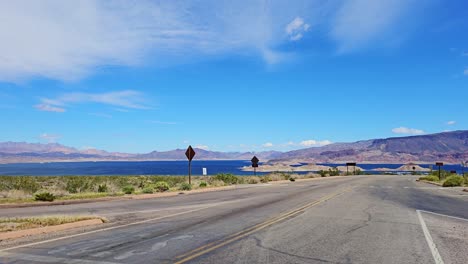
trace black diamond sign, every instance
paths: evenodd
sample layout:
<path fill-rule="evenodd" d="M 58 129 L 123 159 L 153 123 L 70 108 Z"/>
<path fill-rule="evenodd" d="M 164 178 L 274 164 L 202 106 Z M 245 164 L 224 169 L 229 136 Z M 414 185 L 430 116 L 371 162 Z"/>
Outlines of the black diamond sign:
<path fill-rule="evenodd" d="M 194 157 L 196 153 L 192 147 L 190 145 L 185 153 L 186 156 L 189 161 L 193 161 L 192 160 Z"/>
<path fill-rule="evenodd" d="M 259 159 L 255 156 L 254 156 L 251 161 L 252 163 L 252 167 L 258 167 L 258 165 Z"/>

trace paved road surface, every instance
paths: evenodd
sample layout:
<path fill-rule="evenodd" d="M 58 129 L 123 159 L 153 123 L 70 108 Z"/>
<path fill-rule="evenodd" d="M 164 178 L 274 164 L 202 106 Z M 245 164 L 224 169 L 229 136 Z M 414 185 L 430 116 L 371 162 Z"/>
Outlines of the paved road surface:
<path fill-rule="evenodd" d="M 96 229 L 77 230 L 50 235 L 0 243 L 0 263 L 233 263 L 468 263 L 468 194 L 455 189 L 443 189 L 433 185 L 415 182 L 415 176 L 357 176 L 314 180 L 291 183 L 250 186 L 233 190 L 138 201 L 118 201 L 62 206 L 10 209 L 1 209 L 0 216 L 22 216 L 44 214 L 94 214 L 108 217 L 113 222 Z"/>

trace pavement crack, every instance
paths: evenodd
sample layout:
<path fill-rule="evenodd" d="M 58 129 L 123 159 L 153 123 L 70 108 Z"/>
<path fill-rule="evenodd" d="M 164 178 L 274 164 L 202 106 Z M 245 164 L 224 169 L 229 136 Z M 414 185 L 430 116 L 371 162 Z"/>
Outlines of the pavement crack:
<path fill-rule="evenodd" d="M 373 207 L 375 206 L 371 205 L 369 206 L 362 211 L 367 214 L 367 220 L 364 221 L 364 223 L 354 227 L 346 232 L 346 234 L 349 234 L 354 232 L 365 227 L 367 227 L 372 220 L 372 216 L 370 212 L 368 211 Z"/>
<path fill-rule="evenodd" d="M 296 258 L 304 260 L 311 260 L 326 263 L 343 264 L 343 263 L 331 261 L 323 259 L 315 258 L 304 256 L 302 256 L 286 252 L 272 248 L 268 247 L 264 245 L 263 244 L 261 240 L 254 236 L 251 238 L 254 239 L 257 247 L 264 249 L 268 251 L 278 253 L 283 255 L 287 255 L 287 256 Z"/>

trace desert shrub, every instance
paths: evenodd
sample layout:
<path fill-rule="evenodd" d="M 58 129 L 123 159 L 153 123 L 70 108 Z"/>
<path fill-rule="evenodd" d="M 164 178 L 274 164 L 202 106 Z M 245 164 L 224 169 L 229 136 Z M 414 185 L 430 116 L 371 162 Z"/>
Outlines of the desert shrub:
<path fill-rule="evenodd" d="M 98 185 L 98 191 L 99 193 L 103 193 L 108 192 L 108 188 L 107 184 L 103 184 L 101 185 L 102 184 Z"/>
<path fill-rule="evenodd" d="M 451 175 L 453 176 L 449 176 L 445 181 L 444 180 L 443 187 L 449 187 L 462 186 L 464 182 L 464 178 L 457 175 Z"/>
<path fill-rule="evenodd" d="M 261 180 L 257 177 L 250 177 L 248 180 L 248 184 L 258 184 L 260 181 Z"/>
<path fill-rule="evenodd" d="M 43 192 L 35 194 L 34 199 L 34 200 L 39 201 L 50 201 L 48 202 L 54 201 L 56 197 L 55 196 L 54 194 L 47 192 Z"/>
<path fill-rule="evenodd" d="M 182 183 L 179 188 L 179 190 L 188 191 L 190 191 L 192 189 L 192 185 L 188 183 Z"/>
<path fill-rule="evenodd" d="M 154 192 L 154 188 L 150 186 L 147 186 L 143 188 L 142 191 L 143 193 L 148 194 L 152 194 Z"/>
<path fill-rule="evenodd" d="M 29 193 L 33 193 L 37 192 L 40 188 L 41 186 L 37 183 L 36 178 L 29 176 L 16 176 L 14 180 L 16 180 L 15 181 L 12 187 L 17 190 L 22 190 Z"/>
<path fill-rule="evenodd" d="M 200 188 L 204 188 L 207 187 L 207 182 L 203 181 L 201 182 L 200 182 L 199 186 Z"/>
<path fill-rule="evenodd" d="M 419 180 L 434 181 L 439 181 L 439 178 L 437 176 L 429 175 L 430 176 L 420 177 Z"/>
<path fill-rule="evenodd" d="M 325 177 L 329 176 L 329 172 L 325 170 L 319 170 L 318 173 L 321 177 Z"/>
<path fill-rule="evenodd" d="M 295 182 L 295 178 L 291 177 L 289 179 L 291 182 Z"/>
<path fill-rule="evenodd" d="M 213 180 L 218 180 L 222 181 L 226 184 L 237 184 L 239 181 L 238 177 L 232 174 L 218 174 L 214 176 L 213 175 Z"/>
<path fill-rule="evenodd" d="M 267 183 L 271 181 L 271 178 L 269 176 L 265 175 L 265 176 L 260 177 L 260 182 L 263 183 Z"/>
<path fill-rule="evenodd" d="M 168 183 L 164 181 L 159 181 L 154 184 L 154 189 L 158 192 L 163 192 L 168 191 L 170 187 Z"/>
<path fill-rule="evenodd" d="M 81 176 L 66 176 L 68 177 L 63 177 L 66 183 L 65 190 L 71 193 L 76 193 L 89 191 L 92 186 L 91 181 L 90 182 L 91 177 Z"/>
<path fill-rule="evenodd" d="M 135 192 L 135 187 L 131 185 L 126 185 L 128 186 L 124 186 L 122 189 L 122 191 L 126 194 L 131 194 Z"/>

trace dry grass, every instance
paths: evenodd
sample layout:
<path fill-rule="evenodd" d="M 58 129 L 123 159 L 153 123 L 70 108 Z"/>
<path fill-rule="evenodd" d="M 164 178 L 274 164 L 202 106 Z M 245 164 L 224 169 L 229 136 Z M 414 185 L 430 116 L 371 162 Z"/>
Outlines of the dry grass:
<path fill-rule="evenodd" d="M 6 218 L 4 217 L 0 218 L 0 232 L 5 232 L 21 230 L 42 227 L 49 226 L 53 226 L 63 224 L 76 222 L 85 220 L 96 219 L 100 219 L 104 222 L 109 221 L 105 218 L 96 216 L 68 216 L 58 215 L 56 216 L 51 216 L 29 217 L 22 217 Z"/>

